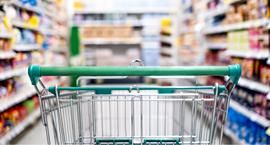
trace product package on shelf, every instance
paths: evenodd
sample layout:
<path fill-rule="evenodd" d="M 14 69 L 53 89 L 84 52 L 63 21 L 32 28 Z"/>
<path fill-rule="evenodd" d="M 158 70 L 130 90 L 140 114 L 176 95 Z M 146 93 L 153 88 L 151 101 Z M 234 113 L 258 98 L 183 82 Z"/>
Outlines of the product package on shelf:
<path fill-rule="evenodd" d="M 270 77 L 269 73 L 270 67 L 266 62 L 268 60 L 249 59 L 245 58 L 233 57 L 232 56 L 231 63 L 238 63 L 242 65 L 242 76 L 249 79 L 257 81 L 269 86 L 270 84 Z"/>
<path fill-rule="evenodd" d="M 228 10 L 225 15 L 225 19 L 222 22 L 222 24 L 229 24 L 240 23 L 246 21 L 250 21 L 259 19 L 264 18 L 266 18 L 269 12 L 269 8 L 268 7 L 269 3 L 268 1 L 260 0 L 249 0 L 242 3 L 238 3 L 230 5 L 229 6 Z"/>
<path fill-rule="evenodd" d="M 7 110 L 3 111 L 5 112 L 0 112 L 0 137 L 8 133 L 21 122 L 29 115 L 37 109 L 38 109 L 39 105 L 39 101 L 37 96 L 35 94 L 34 96 L 18 104 L 13 106 Z"/>
<path fill-rule="evenodd" d="M 82 36 L 84 39 L 99 38 L 129 38 L 133 36 L 133 30 L 131 26 L 124 25 L 120 26 L 122 25 L 117 26 L 113 25 L 109 25 L 105 26 L 88 26 L 83 28 L 82 32 Z"/>
<path fill-rule="evenodd" d="M 250 28 L 249 30 L 245 30 L 230 32 L 228 34 L 227 40 L 228 46 L 228 50 L 245 51 L 264 51 L 266 52 L 270 50 L 268 49 L 269 43 L 269 35 L 266 30 L 265 28 Z"/>
<path fill-rule="evenodd" d="M 204 18 L 205 29 L 203 35 L 206 41 L 206 45 L 207 49 L 204 55 L 204 64 L 217 65 L 240 64 L 242 68 L 242 74 L 238 84 L 233 92 L 231 97 L 230 108 L 228 114 L 227 125 L 224 134 L 231 138 L 235 144 L 270 144 L 270 131 L 269 127 L 270 105 L 269 97 L 270 93 L 269 84 L 270 76 L 268 60 L 270 51 L 269 46 L 269 28 L 268 19 L 270 15 L 269 1 L 261 0 L 212 0 L 206 2 L 207 8 L 204 12 L 208 14 Z M 218 77 L 207 77 L 206 79 L 202 79 L 202 84 L 206 84 L 216 82 L 224 82 L 224 78 Z M 187 38 L 187 42 L 192 40 Z"/>
<path fill-rule="evenodd" d="M 228 113 L 228 120 L 227 127 L 234 132 L 234 133 L 239 140 L 243 141 L 247 144 L 270 144 L 270 137 L 266 132 L 267 128 L 263 127 L 257 123 L 252 120 L 251 120 L 242 114 L 231 108 L 229 108 Z"/>
<path fill-rule="evenodd" d="M 268 119 L 270 119 L 270 110 L 269 112 L 270 106 L 270 99 L 268 98 L 266 93 L 263 93 L 255 91 L 242 87 L 235 87 L 237 88 L 233 91 L 232 98 L 232 99 L 236 101 L 248 109 L 253 111 L 262 116 Z"/>

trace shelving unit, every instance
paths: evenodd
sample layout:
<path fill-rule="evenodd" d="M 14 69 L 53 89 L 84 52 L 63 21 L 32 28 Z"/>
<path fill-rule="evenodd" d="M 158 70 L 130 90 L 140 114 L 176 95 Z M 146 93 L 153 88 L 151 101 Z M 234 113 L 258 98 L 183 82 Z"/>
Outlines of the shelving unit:
<path fill-rule="evenodd" d="M 60 13 L 65 10 L 63 6 L 58 5 L 54 2 L 49 2 L 42 0 L 38 1 L 38 6 L 33 6 L 29 4 L 23 4 L 18 0 L 13 0 L 6 3 L 4 3 L 14 8 L 18 14 L 22 11 L 28 14 L 30 18 L 35 15 L 39 22 L 39 25 L 34 24 L 22 19 L 17 13 L 16 18 L 10 20 L 13 30 L 8 32 L 2 31 L 0 33 L 0 39 L 3 39 L 7 41 L 10 50 L 0 48 L 0 61 L 9 61 L 14 63 L 8 68 L 2 69 L 0 73 L 0 81 L 5 81 L 9 79 L 16 79 L 21 87 L 13 90 L 13 92 L 7 95 L 0 96 L 0 113 L 7 111 L 27 100 L 36 94 L 36 91 L 27 78 L 27 66 L 32 63 L 46 65 L 56 64 L 54 61 L 60 62 L 59 59 L 65 60 L 61 65 L 66 65 L 68 61 L 68 51 L 67 34 L 62 32 L 68 30 L 67 21 L 67 17 L 63 17 Z M 30 125 L 36 121 L 36 119 L 40 117 L 40 110 L 35 110 L 20 122 L 13 124 L 12 128 L 4 134 L 1 131 L 0 144 L 4 145 L 8 143 Z M 35 43 L 30 43 L 30 41 L 22 41 L 26 36 L 20 34 L 26 30 L 32 33 L 35 38 Z M 62 84 L 59 80 L 55 80 L 47 82 L 49 85 Z M 56 9 L 61 19 L 54 17 L 52 12 Z M 52 50 L 52 48 L 56 49 L 62 48 L 60 53 Z M 54 43 L 50 44 L 48 39 L 53 39 L 58 41 L 53 41 Z M 43 25 L 44 19 L 49 18 L 46 24 Z M 20 35 L 20 39 L 17 41 L 18 35 Z M 62 82 L 68 83 L 67 79 Z M 51 57 L 55 58 L 53 60 L 49 58 Z M 18 31 L 15 33 L 15 28 Z M 27 55 L 27 60 L 24 59 Z M 50 12 L 47 11 L 49 7 Z"/>
<path fill-rule="evenodd" d="M 2 112 L 11 107 L 23 101 L 36 94 L 36 89 L 35 91 L 34 87 L 29 85 L 30 86 L 26 86 L 22 88 L 17 92 L 10 97 L 8 98 L 1 99 L 0 106 L 0 112 Z M 47 84 L 48 86 L 52 86 L 55 85 L 59 83 L 58 79 L 57 81 L 52 81 Z M 26 70 L 28 69 L 23 69 L 23 70 L 20 75 L 22 75 L 26 76 Z"/>
<path fill-rule="evenodd" d="M 10 141 L 15 137 L 18 135 L 30 125 L 34 123 L 40 116 L 40 114 L 41 114 L 39 109 L 38 109 L 33 112 L 19 124 L 6 134 L 2 137 L 0 139 L 0 145 L 4 145 L 8 143 Z"/>
<path fill-rule="evenodd" d="M 11 1 L 11 4 L 22 9 L 23 9 L 34 12 L 35 13 L 42 14 L 43 13 L 41 9 L 36 7 L 34 7 L 30 5 L 25 5 L 16 0 L 12 0 L 14 1 Z"/>
<path fill-rule="evenodd" d="M 233 63 L 242 63 L 245 71 L 236 88 L 242 91 L 243 96 L 237 98 L 238 93 L 231 99 L 230 108 L 242 115 L 255 124 L 264 128 L 268 128 L 270 122 L 262 112 L 257 113 L 254 108 L 248 108 L 245 106 L 251 106 L 255 105 L 248 101 L 251 101 L 259 96 L 268 98 L 270 91 L 269 85 L 261 78 L 261 68 L 270 64 L 270 55 L 269 44 L 267 44 L 270 35 L 269 26 L 270 22 L 265 13 L 263 13 L 260 8 L 266 5 L 261 2 L 250 1 L 242 0 L 219 1 L 210 0 L 206 1 L 197 1 L 182 7 L 185 17 L 184 17 L 180 27 L 183 29 L 180 33 L 180 41 L 181 45 L 180 50 L 180 58 L 185 58 L 184 61 L 190 58 L 188 54 L 192 54 L 198 57 L 204 56 L 205 57 L 194 65 L 227 65 Z M 240 144 L 244 145 L 249 143 L 244 141 L 238 134 L 230 130 L 230 128 L 225 128 L 224 134 L 233 140 L 234 144 Z M 248 17 L 250 10 L 245 11 L 245 8 L 252 8 L 250 5 L 254 6 L 252 11 L 260 13 L 257 17 Z M 197 40 L 200 42 L 200 52 L 198 56 L 191 50 L 196 48 L 195 44 Z M 213 77 L 214 78 L 208 78 L 201 82 L 209 82 L 222 81 L 222 79 Z M 256 69 L 257 73 L 248 73 L 248 68 L 252 65 L 256 65 L 261 67 L 250 69 L 250 71 Z M 187 62 L 194 62 L 193 58 L 186 62 L 180 62 L 182 64 L 188 64 Z M 244 17 L 237 19 L 233 20 L 233 15 L 240 17 L 240 15 Z M 263 106 L 258 107 L 258 103 L 256 107 L 265 111 Z M 241 104 L 235 101 L 244 102 L 246 104 Z M 203 11 L 197 7 L 199 4 Z M 189 18 L 192 14 L 193 18 Z M 260 43 L 256 42 L 260 39 Z M 251 99 L 247 101 L 246 102 L 245 99 Z M 236 126 L 240 128 L 243 126 Z M 254 5 L 250 4 L 253 2 Z M 259 8 L 254 8 L 258 6 Z"/>
<path fill-rule="evenodd" d="M 175 13 L 175 11 L 171 9 L 167 8 L 158 8 L 154 7 L 156 8 L 139 8 L 123 9 L 96 9 L 86 10 L 88 11 L 84 10 L 79 10 L 75 11 L 74 15 L 75 14 L 90 14 L 88 13 L 97 14 L 113 14 L 113 13 L 117 14 L 121 13 L 128 14 L 143 14 L 147 13 L 158 14 L 162 14 Z"/>
<path fill-rule="evenodd" d="M 41 47 L 37 44 L 16 44 L 13 48 L 14 51 L 30 51 L 39 50 L 40 48 Z"/>
<path fill-rule="evenodd" d="M 39 32 L 40 34 L 42 32 L 38 27 L 34 26 L 31 25 L 17 20 L 13 20 L 15 21 L 12 21 L 12 24 L 13 26 L 25 29 L 27 29 Z"/>
<path fill-rule="evenodd" d="M 178 56 L 177 58 L 178 47 L 177 38 L 178 34 L 178 30 L 177 28 L 179 24 L 178 19 L 177 19 L 173 17 L 177 17 L 178 13 L 175 14 L 167 17 L 166 17 L 161 20 L 160 39 L 160 65 L 163 66 L 174 66 L 178 64 Z M 168 81 L 171 82 L 173 81 Z"/>
<path fill-rule="evenodd" d="M 266 19 L 265 18 L 257 20 L 252 20 L 245 22 L 235 24 L 231 24 L 218 26 L 211 27 L 207 27 L 204 32 L 205 34 L 209 34 L 224 33 L 231 31 L 239 30 L 243 29 L 247 29 L 253 27 L 268 26 L 266 25 L 270 22 Z"/>
<path fill-rule="evenodd" d="M 222 5 L 224 6 L 219 6 L 219 7 L 213 10 L 211 10 L 208 12 L 206 12 L 206 17 L 208 18 L 217 16 L 222 15 L 223 15 L 227 12 L 229 7 L 226 5 Z"/>
<path fill-rule="evenodd" d="M 9 39 L 13 38 L 12 37 L 12 34 L 6 33 L 2 33 L 4 32 L 0 33 L 0 38 Z"/>
<path fill-rule="evenodd" d="M 73 18 L 73 25 L 80 27 L 80 33 L 83 34 L 82 30 L 90 26 L 93 27 L 104 27 L 104 31 L 108 27 L 116 27 L 127 26 L 131 27 L 134 35 L 133 37 L 125 38 L 118 39 L 117 36 L 108 36 L 101 38 L 82 38 L 81 42 L 82 46 L 82 50 L 84 58 L 84 62 L 89 65 L 97 65 L 97 51 L 102 51 L 106 48 L 106 51 L 112 51 L 113 54 L 121 51 L 121 55 L 125 51 L 137 48 L 140 52 L 140 55 L 138 57 L 144 61 L 146 65 L 158 65 L 160 61 L 156 56 L 156 53 L 159 53 L 159 46 L 156 44 L 152 45 L 148 45 L 154 39 L 158 41 L 163 39 L 159 37 L 160 30 L 157 35 L 156 32 L 150 32 L 151 25 L 155 23 L 159 23 L 161 18 L 173 15 L 178 11 L 175 7 L 147 7 L 149 6 L 141 7 L 127 7 L 127 6 L 116 8 L 105 8 L 102 6 L 99 7 L 98 3 L 92 6 L 86 2 L 81 4 L 85 5 L 83 6 L 90 9 L 79 9 L 74 11 Z M 154 58 L 158 64 L 154 63 L 150 59 L 145 57 L 146 55 L 156 58 Z M 155 25 L 153 29 L 159 29 L 159 25 Z M 151 55 L 150 50 L 156 51 Z M 84 56 L 89 54 L 90 52 L 92 56 Z M 118 2 L 118 1 L 113 3 L 115 6 Z M 130 58 L 126 62 L 131 62 Z M 95 48 L 99 45 L 99 49 Z M 170 44 L 173 39 L 170 40 Z M 103 50 L 100 49 L 102 46 Z"/>
<path fill-rule="evenodd" d="M 261 116 L 256 113 L 249 110 L 245 107 L 238 103 L 233 100 L 231 100 L 230 103 L 230 107 L 231 107 L 235 110 L 249 118 L 251 120 L 260 124 L 264 127 L 268 127 L 270 124 L 270 120 L 266 119 L 266 118 Z"/>
<path fill-rule="evenodd" d="M 221 49 L 222 50 L 227 48 L 227 44 L 225 43 L 208 43 L 207 46 L 207 48 L 215 50 L 217 50 Z"/>
<path fill-rule="evenodd" d="M 20 68 L 18 69 L 13 69 L 8 71 L 0 72 L 0 81 L 3 80 L 16 76 L 18 76 L 24 74 L 26 72 L 27 68 Z"/>
<path fill-rule="evenodd" d="M 122 45 L 120 44 L 129 45 L 129 44 L 132 45 L 141 44 L 141 39 L 138 37 L 134 37 L 136 38 L 109 38 L 111 39 L 107 38 L 98 38 L 86 40 L 82 40 L 82 42 L 80 42 L 84 45 Z"/>
<path fill-rule="evenodd" d="M 254 81 L 249 79 L 241 78 L 238 83 L 238 85 L 244 87 L 249 88 L 249 89 L 258 91 L 264 93 L 269 93 L 270 91 L 270 86 L 269 86 L 265 84 L 259 83 L 261 82 Z"/>
<path fill-rule="evenodd" d="M 9 51 L 7 52 L 0 52 L 0 59 L 9 59 L 15 57 L 15 53 L 13 51 Z"/>
<path fill-rule="evenodd" d="M 226 54 L 229 56 L 239 57 L 248 58 L 261 59 L 265 59 L 269 57 L 269 52 L 267 51 L 241 51 L 230 50 L 226 51 Z"/>

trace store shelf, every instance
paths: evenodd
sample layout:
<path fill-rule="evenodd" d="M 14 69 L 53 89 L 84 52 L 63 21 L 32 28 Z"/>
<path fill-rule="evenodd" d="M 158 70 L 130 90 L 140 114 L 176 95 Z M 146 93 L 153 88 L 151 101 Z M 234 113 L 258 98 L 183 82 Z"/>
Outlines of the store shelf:
<path fill-rule="evenodd" d="M 41 32 L 41 31 L 38 27 L 32 26 L 24 22 L 23 22 L 16 20 L 17 21 L 12 21 L 13 26 L 17 27 L 31 30 Z"/>
<path fill-rule="evenodd" d="M 50 48 L 49 50 L 53 51 L 51 52 L 62 53 L 67 53 L 68 49 L 66 48 L 62 48 L 59 47 L 55 48 Z"/>
<path fill-rule="evenodd" d="M 160 53 L 168 56 L 172 56 L 174 54 L 172 52 L 173 48 L 161 48 L 160 52 L 161 51 Z"/>
<path fill-rule="evenodd" d="M 10 32 L 3 32 L 5 33 L 1 32 L 0 34 L 0 38 L 4 39 L 8 39 L 12 38 L 13 35 L 11 33 L 13 32 L 8 33 Z"/>
<path fill-rule="evenodd" d="M 37 44 L 16 44 L 13 49 L 13 50 L 18 51 L 28 51 L 39 50 L 41 47 Z"/>
<path fill-rule="evenodd" d="M 227 3 L 231 5 L 239 2 L 243 2 L 248 0 L 230 0 L 230 1 L 231 2 Z"/>
<path fill-rule="evenodd" d="M 258 91 L 264 93 L 269 93 L 270 91 L 270 86 L 266 85 L 267 84 L 262 84 L 262 83 L 247 79 L 243 78 L 241 78 L 238 83 L 238 85 L 244 87 L 249 88 L 249 89 Z"/>
<path fill-rule="evenodd" d="M 0 102 L 0 112 L 1 112 L 9 108 L 14 105 L 19 103 L 34 95 L 35 93 L 36 95 L 36 91 L 33 86 L 24 85 L 28 87 L 21 88 L 21 89 L 15 94 L 14 95 L 7 98 L 2 98 Z M 57 81 L 51 81 L 47 84 L 45 85 L 50 86 L 51 86 L 59 82 Z M 24 69 L 24 73 L 26 73 L 26 69 Z"/>
<path fill-rule="evenodd" d="M 30 87 L 25 87 L 23 88 L 15 94 L 13 96 L 6 98 L 1 99 L 0 108 L 0 112 L 1 112 L 9 108 L 14 105 L 19 103 L 34 95 L 35 93 L 36 95 L 36 91 L 33 86 L 28 86 Z"/>
<path fill-rule="evenodd" d="M 249 110 L 245 107 L 241 105 L 235 101 L 234 100 L 230 100 L 230 107 L 231 107 L 235 110 L 248 118 L 253 121 L 258 123 L 259 124 L 260 124 L 265 127 L 269 127 L 270 123 L 270 120 L 266 119 L 265 117 L 261 116 L 258 114 L 254 112 Z"/>
<path fill-rule="evenodd" d="M 18 7 L 22 9 L 23 9 L 37 13 L 39 13 L 39 14 L 43 12 L 39 9 L 41 8 L 30 6 L 29 4 L 27 5 L 22 4 L 18 1 L 13 1 L 13 3 L 12 1 L 13 5 Z"/>
<path fill-rule="evenodd" d="M 8 71 L 2 72 L 0 72 L 0 81 L 3 80 L 10 78 L 14 76 L 18 76 L 23 74 L 26 73 L 27 69 L 26 68 L 23 68 L 19 69 L 13 69 Z M 1 109 L 1 104 L 0 107 Z"/>
<path fill-rule="evenodd" d="M 207 48 L 213 50 L 217 50 L 222 49 L 223 50 L 227 48 L 227 43 L 208 43 L 207 46 Z"/>
<path fill-rule="evenodd" d="M 74 22 L 75 24 L 73 25 L 81 27 L 98 26 L 96 27 L 105 26 L 128 26 L 137 27 L 141 27 L 143 26 L 142 21 L 141 23 L 138 19 L 138 21 L 134 21 L 130 22 L 129 21 L 120 23 L 112 23 L 104 21 L 100 21 L 88 20 L 83 20 Z"/>
<path fill-rule="evenodd" d="M 16 53 L 12 51 L 5 52 L 1 51 L 0 52 L 0 59 L 9 59 L 15 57 Z"/>
<path fill-rule="evenodd" d="M 134 45 L 134 44 L 136 45 L 141 43 L 141 39 L 138 37 L 134 37 L 136 38 L 98 38 L 88 39 L 84 39 L 82 40 L 82 44 L 87 45 L 109 45 L 107 44 L 119 45 L 123 44 L 128 45 L 126 44 L 130 45 Z"/>
<path fill-rule="evenodd" d="M 52 29 L 47 29 L 41 28 L 40 30 L 42 34 L 49 35 L 58 35 L 58 32 L 57 32 Z"/>
<path fill-rule="evenodd" d="M 260 19 L 258 20 L 253 20 L 245 22 L 234 24 L 230 24 L 226 25 L 216 26 L 208 28 L 207 27 L 205 31 L 204 32 L 205 34 L 209 34 L 222 33 L 235 30 L 246 29 L 253 27 L 266 26 L 268 24 L 268 20 L 266 19 Z"/>
<path fill-rule="evenodd" d="M 40 116 L 41 112 L 40 114 L 40 109 L 37 109 L 24 119 L 23 121 L 18 124 L 7 133 L 3 136 L 0 139 L 0 145 L 4 145 L 6 144 L 19 134 L 30 125 L 34 123 Z"/>
<path fill-rule="evenodd" d="M 214 10 L 210 10 L 210 11 L 206 13 L 206 17 L 209 18 L 215 17 L 216 16 L 223 15 L 228 11 L 229 7 L 230 6 L 224 5 L 223 6 L 219 6 L 215 9 Z"/>
<path fill-rule="evenodd" d="M 171 36 L 161 36 L 160 41 L 165 43 L 172 44 L 173 41 Z"/>
<path fill-rule="evenodd" d="M 154 13 L 160 14 L 165 13 L 165 14 L 168 13 L 168 14 L 171 13 L 175 13 L 176 11 L 177 10 L 173 10 L 168 8 L 161 8 L 156 7 L 152 8 L 139 8 L 123 9 L 92 9 L 88 11 L 89 10 L 75 11 L 74 15 L 75 14 L 105 14 L 103 13 L 107 14 L 116 13 L 116 14 L 118 13 L 122 13 L 137 14 Z"/>
<path fill-rule="evenodd" d="M 262 59 L 266 59 L 268 58 L 270 54 L 269 55 L 269 51 L 240 51 L 232 50 L 228 50 L 227 49 L 226 54 L 230 56 L 240 57 L 247 58 Z"/>
<path fill-rule="evenodd" d="M 236 135 L 236 134 L 229 129 L 230 128 L 224 127 L 224 134 L 230 138 L 231 138 L 234 143 L 238 145 L 246 145 L 246 143 L 245 142 L 240 140 Z"/>

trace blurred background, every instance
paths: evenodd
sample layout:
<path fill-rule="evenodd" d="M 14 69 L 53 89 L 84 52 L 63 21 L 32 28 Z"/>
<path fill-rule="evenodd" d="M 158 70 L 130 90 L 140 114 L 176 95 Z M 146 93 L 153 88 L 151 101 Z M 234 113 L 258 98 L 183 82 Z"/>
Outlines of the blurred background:
<path fill-rule="evenodd" d="M 173 66 L 212 65 L 225 65 L 238 63 L 242 65 L 242 76 L 231 97 L 231 101 L 224 133 L 226 144 L 270 144 L 270 95 L 270 57 L 269 53 L 270 5 L 270 0 L 0 0 L 0 144 L 46 144 L 45 132 L 40 119 L 39 102 L 37 95 L 27 76 L 27 67 L 31 64 L 39 64 L 49 66 L 73 66 L 77 65 L 98 66 L 128 66 L 133 59 L 142 59 L 145 66 Z M 74 84 L 74 78 L 62 77 L 47 77 L 42 79 L 49 85 L 58 84 L 62 86 L 68 86 Z M 153 82 L 160 85 L 179 85 L 177 81 L 172 79 L 154 80 L 139 80 L 135 82 L 143 83 Z M 208 77 L 195 82 L 204 85 L 211 84 L 215 82 L 224 83 L 224 77 Z M 107 83 L 101 80 L 87 83 Z"/>

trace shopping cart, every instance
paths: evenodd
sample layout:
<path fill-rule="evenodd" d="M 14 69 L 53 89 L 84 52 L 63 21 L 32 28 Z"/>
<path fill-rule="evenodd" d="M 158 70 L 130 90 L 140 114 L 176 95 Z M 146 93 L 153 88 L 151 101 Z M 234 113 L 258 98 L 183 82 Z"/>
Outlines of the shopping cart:
<path fill-rule="evenodd" d="M 241 73 L 240 65 L 219 66 L 179 67 L 156 67 L 138 66 L 116 67 L 42 67 L 35 65 L 31 65 L 28 71 L 32 83 L 36 89 L 40 99 L 42 119 L 46 132 L 48 144 L 76 144 L 117 145 L 129 145 L 133 144 L 154 145 L 207 144 L 221 144 L 226 115 L 232 90 L 239 80 Z M 47 89 L 40 79 L 43 76 L 88 76 L 88 79 L 100 78 L 104 79 L 109 78 L 116 78 L 121 79 L 132 76 L 147 77 L 158 77 L 165 76 L 169 77 L 190 76 L 228 76 L 228 81 L 223 85 L 215 84 L 211 86 L 159 86 L 147 85 L 95 86 L 82 86 L 70 87 L 50 86 Z"/>

